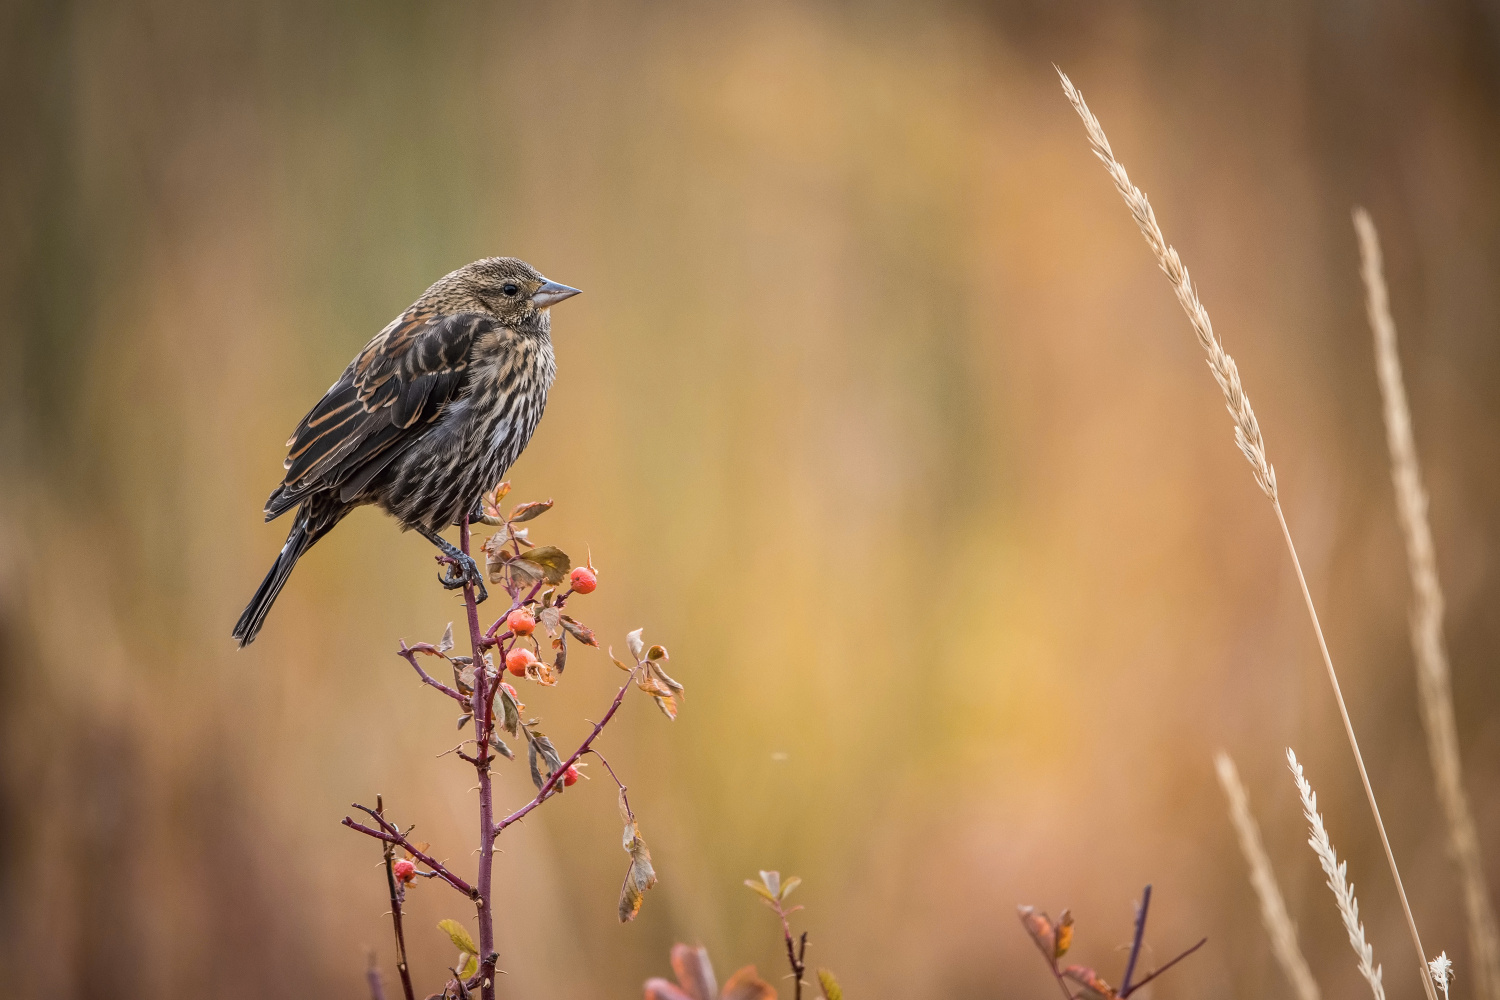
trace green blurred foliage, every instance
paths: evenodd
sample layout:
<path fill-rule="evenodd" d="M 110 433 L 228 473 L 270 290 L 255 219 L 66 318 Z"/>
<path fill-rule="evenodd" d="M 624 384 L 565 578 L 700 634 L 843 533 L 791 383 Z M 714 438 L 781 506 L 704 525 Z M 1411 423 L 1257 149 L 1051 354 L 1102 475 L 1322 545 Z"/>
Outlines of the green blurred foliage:
<path fill-rule="evenodd" d="M 853 996 L 1029 997 L 1051 988 L 1013 914 L 1017 902 L 1074 911 L 1097 951 L 1079 960 L 1113 969 L 1141 885 L 1155 883 L 1154 957 L 1207 933 L 1210 945 L 1157 987 L 1160 996 L 1283 996 L 1211 769 L 1220 746 L 1239 760 L 1313 966 L 1329 996 L 1359 989 L 1280 762 L 1287 743 L 1329 777 L 1318 788 L 1394 984 L 1403 965 L 1400 921 L 1271 516 L 1246 470 L 1190 332 L 1057 88 L 1054 60 L 1080 85 L 1188 263 L 1254 398 L 1424 934 L 1464 965 L 1461 914 L 1413 705 L 1403 574 L 1348 209 L 1366 203 L 1382 229 L 1448 599 L 1460 729 L 1492 875 L 1500 876 L 1499 618 L 1500 454 L 1500 16 L 1493 4 L 882 3 L 642 4 L 12 2 L 0 6 L 0 983 L 14 997 L 363 996 L 363 949 L 375 946 L 394 985 L 378 850 L 337 824 L 350 801 L 375 795 L 461 870 L 471 870 L 472 778 L 446 758 L 453 714 L 393 654 L 398 638 L 434 641 L 460 607 L 435 584 L 429 546 L 370 511 L 355 515 L 304 560 L 255 646 L 237 654 L 227 632 L 284 536 L 259 520 L 291 427 L 363 342 L 440 274 L 483 254 L 514 254 L 586 292 L 554 316 L 560 376 L 540 432 L 513 473 L 519 499 L 557 498 L 545 537 L 602 567 L 584 618 L 608 645 L 644 623 L 689 692 L 674 724 L 637 698 L 605 735 L 661 874 L 638 921 L 621 928 L 615 794 L 592 781 L 506 833 L 498 866 L 505 996 L 634 997 L 677 939 L 704 943 L 722 963 L 780 973 L 779 941 L 739 882 L 762 867 L 801 872 L 812 963 L 836 968 Z M 618 682 L 605 656 L 577 648 L 561 688 L 527 694 L 560 748 L 577 743 Z M 460 911 L 440 884 L 411 890 L 409 947 L 419 978 L 453 959 L 437 921 Z M 503 769 L 501 806 L 530 798 L 523 764 Z"/>

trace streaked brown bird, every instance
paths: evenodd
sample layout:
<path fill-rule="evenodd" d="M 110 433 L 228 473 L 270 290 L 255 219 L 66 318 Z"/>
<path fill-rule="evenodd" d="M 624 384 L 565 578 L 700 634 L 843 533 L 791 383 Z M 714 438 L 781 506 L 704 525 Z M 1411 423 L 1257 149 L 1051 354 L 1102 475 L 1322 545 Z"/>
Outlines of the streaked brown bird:
<path fill-rule="evenodd" d="M 482 494 L 497 484 L 527 445 L 542 414 L 556 368 L 550 337 L 550 307 L 580 291 L 545 278 L 527 263 L 513 258 L 487 258 L 467 265 L 440 279 L 364 347 L 289 438 L 284 481 L 271 493 L 264 510 L 267 522 L 297 506 L 295 521 L 280 554 L 232 631 L 241 648 L 253 641 L 298 559 L 355 507 L 373 503 L 434 543 L 451 561 L 440 578 L 449 590 L 473 583 L 486 598 L 478 565 L 438 534 L 468 514 L 477 519 Z"/>

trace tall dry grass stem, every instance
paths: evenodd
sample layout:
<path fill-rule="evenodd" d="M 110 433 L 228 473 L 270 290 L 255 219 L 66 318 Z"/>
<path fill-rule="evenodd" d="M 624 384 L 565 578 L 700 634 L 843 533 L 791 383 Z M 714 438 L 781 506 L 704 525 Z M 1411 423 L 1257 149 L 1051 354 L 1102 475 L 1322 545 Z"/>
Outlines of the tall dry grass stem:
<path fill-rule="evenodd" d="M 1296 931 L 1286 907 L 1249 804 L 1248 795 L 1233 761 L 1226 752 L 1220 751 L 1214 756 L 1218 778 L 1228 800 L 1230 816 L 1250 872 L 1250 880 L 1259 901 L 1262 920 L 1271 942 L 1273 954 L 1293 987 L 1299 1000 L 1321 1000 L 1320 991 L 1297 942 Z"/>
<path fill-rule="evenodd" d="M 1373 791 L 1316 610 L 1281 506 L 1273 469 L 1268 460 L 1258 423 L 1239 379 L 1237 368 L 1217 337 L 1188 272 L 1175 249 L 1167 243 L 1146 195 L 1130 181 L 1125 167 L 1115 158 L 1105 132 L 1077 89 L 1059 67 L 1058 72 L 1064 92 L 1083 121 L 1091 146 L 1109 173 L 1190 320 L 1235 424 L 1235 441 L 1248 460 L 1258 485 L 1271 503 L 1292 562 L 1348 739 L 1398 892 L 1412 941 L 1419 955 L 1418 971 L 1428 1000 L 1437 1000 L 1426 972 L 1425 954 Z"/>
<path fill-rule="evenodd" d="M 1500 1000 L 1500 935 L 1484 875 L 1479 837 L 1463 784 L 1447 653 L 1442 624 L 1444 601 L 1437 573 L 1434 542 L 1427 515 L 1428 501 L 1422 482 L 1383 268 L 1381 248 L 1374 223 L 1364 208 L 1356 208 L 1353 217 L 1359 244 L 1368 315 L 1373 334 L 1377 374 L 1381 390 L 1398 517 L 1405 541 L 1413 595 L 1410 635 L 1414 653 L 1420 705 L 1439 800 L 1445 816 L 1453 855 L 1459 868 L 1464 894 L 1476 996 Z"/>
<path fill-rule="evenodd" d="M 1310 833 L 1308 843 L 1313 849 L 1327 878 L 1327 885 L 1333 893 L 1351 945 L 1356 954 L 1358 969 L 1370 986 L 1375 1000 L 1384 1000 L 1381 967 L 1374 962 L 1372 947 L 1366 939 L 1363 925 L 1359 918 L 1358 901 L 1347 878 L 1347 862 L 1339 862 L 1322 817 L 1317 808 L 1316 796 L 1292 750 L 1287 748 L 1286 753 L 1289 767 L 1293 773 Z M 1427 968 L 1424 962 L 1423 979 L 1427 982 Z"/>

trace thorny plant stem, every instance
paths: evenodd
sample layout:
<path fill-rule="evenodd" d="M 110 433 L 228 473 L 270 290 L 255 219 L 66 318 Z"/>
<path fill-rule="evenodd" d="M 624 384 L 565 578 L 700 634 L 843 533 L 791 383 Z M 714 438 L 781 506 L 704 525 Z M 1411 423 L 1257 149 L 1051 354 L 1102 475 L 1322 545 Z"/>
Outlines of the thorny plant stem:
<path fill-rule="evenodd" d="M 630 673 L 605 714 L 574 753 L 562 763 L 544 783 L 535 796 L 529 803 L 503 819 L 493 826 L 492 842 L 504 829 L 523 818 L 543 802 L 556 788 L 565 775 L 569 767 L 575 764 L 585 754 L 591 751 L 592 744 L 617 712 L 640 669 L 638 664 Z"/>
<path fill-rule="evenodd" d="M 771 906 L 782 924 L 788 960 L 794 982 L 794 1000 L 802 1000 L 803 974 L 806 968 L 804 960 L 808 934 L 804 931 L 800 936 L 800 943 L 795 947 L 789 921 L 789 911 L 784 910 L 779 900 L 771 900 Z"/>
<path fill-rule="evenodd" d="M 401 891 L 396 884 L 396 872 L 394 866 L 396 859 L 396 845 L 387 841 L 383 845 L 386 856 L 386 885 L 390 887 L 390 921 L 396 936 L 396 970 L 401 976 L 401 994 L 409 1000 L 417 1000 L 416 992 L 411 985 L 411 968 L 407 963 L 407 935 L 401 926 Z M 380 981 L 380 972 L 372 960 L 371 967 L 371 993 L 384 999 L 385 990 Z"/>
<path fill-rule="evenodd" d="M 398 971 L 402 984 L 405 1000 L 415 1000 L 404 940 L 402 916 L 402 894 L 398 886 L 393 869 L 395 845 L 386 840 L 382 845 L 390 898 L 394 937 L 396 945 Z M 383 986 L 380 981 L 378 969 L 372 960 L 369 973 L 372 997 L 378 1000 L 383 1000 Z M 377 815 L 383 815 L 383 798 L 377 795 Z"/>
<path fill-rule="evenodd" d="M 1272 502 L 1300 587 L 1317 639 L 1319 647 L 1345 730 L 1377 828 L 1398 893 L 1411 938 L 1420 958 L 1419 971 L 1428 1000 L 1437 1000 L 1434 987 L 1427 974 L 1423 947 L 1368 775 L 1319 620 L 1292 537 L 1278 499 Z"/>
<path fill-rule="evenodd" d="M 482 1000 L 495 1000 L 495 968 L 497 957 L 494 947 L 494 931 L 492 897 L 494 838 L 492 778 L 489 765 L 491 761 L 491 705 L 496 685 L 491 686 L 484 660 L 486 641 L 480 627 L 474 586 L 466 582 L 463 591 L 472 649 L 474 672 L 473 716 L 477 746 L 475 762 L 479 791 L 479 835 L 480 853 L 476 900 L 480 958 L 479 974 Z M 460 526 L 460 550 L 467 556 L 470 551 L 470 528 L 467 514 Z"/>

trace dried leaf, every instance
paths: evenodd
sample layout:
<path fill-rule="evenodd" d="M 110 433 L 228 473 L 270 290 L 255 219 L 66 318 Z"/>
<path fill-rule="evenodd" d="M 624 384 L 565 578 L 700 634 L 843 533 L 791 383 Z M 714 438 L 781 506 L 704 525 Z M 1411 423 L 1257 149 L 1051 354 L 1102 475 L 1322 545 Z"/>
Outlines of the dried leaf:
<path fill-rule="evenodd" d="M 736 971 L 725 984 L 720 1000 L 777 1000 L 778 995 L 774 987 L 758 977 L 757 969 L 752 965 Z"/>
<path fill-rule="evenodd" d="M 561 760 L 553 744 L 545 735 L 531 727 L 525 727 L 524 731 L 528 740 L 528 760 L 532 777 L 535 785 L 539 791 L 554 773 L 561 768 Z M 545 763 L 545 774 L 541 767 Z M 556 786 L 560 790 L 562 785 Z"/>
<path fill-rule="evenodd" d="M 544 513 L 552 507 L 554 502 L 551 498 L 545 501 L 536 501 L 519 504 L 512 511 L 507 520 L 511 523 L 519 523 L 528 521 Z"/>
<path fill-rule="evenodd" d="M 538 569 L 542 578 L 549 584 L 558 585 L 566 578 L 571 567 L 571 561 L 565 552 L 554 546 L 543 546 L 530 550 L 511 562 L 514 563 L 529 563 Z"/>
<path fill-rule="evenodd" d="M 656 883 L 656 876 L 651 863 L 650 853 L 640 835 L 636 824 L 632 823 L 625 828 L 624 846 L 632 858 L 621 890 L 618 911 L 621 923 L 631 921 L 639 912 L 645 891 Z"/>
<path fill-rule="evenodd" d="M 1065 978 L 1069 979 L 1083 987 L 1085 991 L 1084 995 L 1092 1000 L 1114 1000 L 1117 995 L 1113 987 L 1109 986 L 1092 968 L 1080 965 L 1070 965 L 1062 971 L 1061 975 Z"/>
<path fill-rule="evenodd" d="M 668 653 L 664 646 L 658 644 L 650 647 L 645 654 L 645 659 L 649 661 L 665 660 L 669 658 Z"/>
<path fill-rule="evenodd" d="M 566 633 L 562 633 L 553 640 L 553 645 L 555 650 L 555 654 L 553 666 L 559 675 L 565 668 L 567 656 Z"/>
<path fill-rule="evenodd" d="M 461 729 L 471 720 L 472 716 L 471 714 L 464 714 L 458 718 L 457 724 L 456 728 Z"/>
<path fill-rule="evenodd" d="M 559 633 L 561 626 L 561 611 L 555 607 L 547 606 L 545 604 L 536 615 L 536 621 L 544 627 L 550 637 L 556 638 Z"/>
<path fill-rule="evenodd" d="M 716 978 L 706 949 L 679 943 L 673 946 L 671 953 L 671 965 L 683 992 L 695 1000 L 718 1000 L 719 994 Z"/>
<path fill-rule="evenodd" d="M 451 620 L 447 625 L 445 632 L 437 647 L 438 653 L 445 653 L 454 648 L 453 626 Z"/>
<path fill-rule="evenodd" d="M 597 648 L 598 644 L 594 631 L 566 614 L 561 614 L 560 619 L 561 626 L 575 638 L 587 645 Z"/>
<path fill-rule="evenodd" d="M 794 876 L 785 880 L 782 885 L 779 898 L 784 901 L 802 882 L 802 878 Z"/>
<path fill-rule="evenodd" d="M 627 646 L 632 656 L 638 663 L 643 659 L 644 644 L 642 638 L 643 628 L 639 628 L 627 634 Z"/>
<path fill-rule="evenodd" d="M 501 725 L 513 737 L 519 736 L 520 716 L 520 705 L 516 699 L 511 693 L 508 685 L 504 685 L 499 690 L 501 706 Z"/>
<path fill-rule="evenodd" d="M 438 927 L 447 933 L 455 946 L 461 952 L 476 954 L 478 949 L 471 936 L 465 926 L 456 920 L 449 918 L 439 922 Z"/>
<path fill-rule="evenodd" d="M 1056 955 L 1056 935 L 1052 922 L 1045 912 L 1038 911 L 1030 906 L 1021 906 L 1018 911 L 1024 927 L 1045 955 Z"/>
<path fill-rule="evenodd" d="M 634 669 L 632 665 L 628 664 L 621 660 L 613 654 L 612 646 L 608 648 L 608 654 L 616 666 L 620 669 L 627 672 Z"/>
<path fill-rule="evenodd" d="M 502 740 L 492 734 L 491 737 L 491 744 L 494 749 L 509 760 L 514 761 L 515 757 L 514 751 Z"/>
<path fill-rule="evenodd" d="M 825 1000 L 843 1000 L 842 990 L 833 973 L 826 969 L 819 969 L 817 975 Z"/>
<path fill-rule="evenodd" d="M 1053 958 L 1061 959 L 1070 948 L 1073 935 L 1074 920 L 1070 910 L 1065 909 L 1061 914 L 1056 927 L 1056 947 Z"/>

